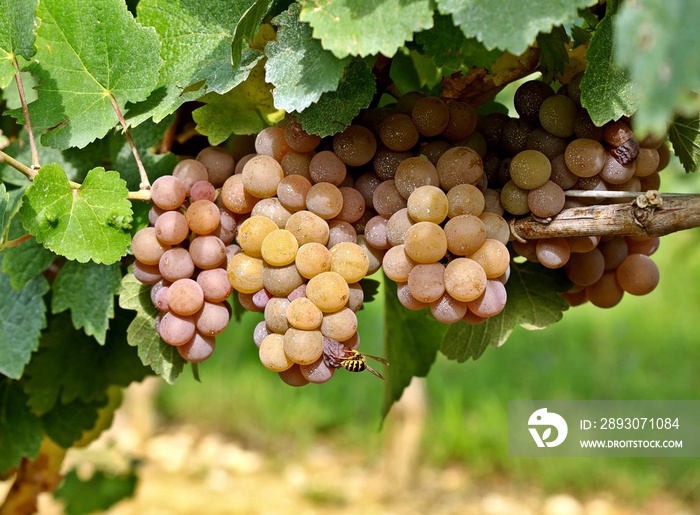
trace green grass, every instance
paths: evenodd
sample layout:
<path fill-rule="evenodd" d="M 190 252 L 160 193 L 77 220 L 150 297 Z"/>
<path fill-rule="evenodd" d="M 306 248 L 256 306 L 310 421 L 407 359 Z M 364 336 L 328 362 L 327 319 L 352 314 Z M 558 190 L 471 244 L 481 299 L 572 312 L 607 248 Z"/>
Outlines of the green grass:
<path fill-rule="evenodd" d="M 697 322 L 700 304 L 700 234 L 695 230 L 666 237 L 654 258 L 661 270 L 661 284 L 656 291 L 645 297 L 626 296 L 620 305 L 607 311 L 587 305 L 566 311 L 563 321 L 541 332 L 518 329 L 501 349 L 488 349 L 479 361 L 459 364 L 439 357 L 427 380 L 430 407 L 423 447 L 424 461 L 435 466 L 462 462 L 475 476 L 487 479 L 496 476 L 537 485 L 547 490 L 566 490 L 581 493 L 604 489 L 628 499 L 640 499 L 663 488 L 683 498 L 700 498 L 700 476 L 695 459 L 593 458 L 510 458 L 507 453 L 507 401 L 515 399 L 698 399 L 700 390 L 700 340 Z M 260 366 L 251 333 L 260 316 L 248 313 L 241 324 L 234 325 L 220 340 L 214 358 L 201 366 L 202 384 L 196 383 L 187 372 L 175 386 L 164 389 L 159 402 L 165 416 L 225 431 L 248 445 L 283 457 L 304 450 L 316 440 L 326 439 L 372 458 L 381 446 L 380 415 L 383 383 L 369 374 L 350 374 L 340 369 L 330 383 L 294 389 Z M 360 332 L 366 353 L 380 354 L 381 302 L 375 301 L 360 312 Z M 671 182 L 673 191 L 687 191 L 692 179 L 682 177 Z"/>

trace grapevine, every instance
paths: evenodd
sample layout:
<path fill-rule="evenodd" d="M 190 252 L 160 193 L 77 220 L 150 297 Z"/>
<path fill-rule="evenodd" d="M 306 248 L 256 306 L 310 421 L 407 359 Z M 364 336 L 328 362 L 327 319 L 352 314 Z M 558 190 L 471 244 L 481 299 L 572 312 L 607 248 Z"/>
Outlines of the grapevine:
<path fill-rule="evenodd" d="M 156 1 L 88 0 L 82 13 L 70 8 L 68 0 L 0 1 L 8 21 L 0 22 L 0 84 L 4 99 L 0 146 L 0 305 L 0 328 L 9 341 L 0 343 L 0 412 L 12 415 L 0 420 L 0 473 L 17 473 L 18 484 L 46 457 L 47 490 L 55 489 L 63 453 L 114 411 L 113 392 L 155 373 L 171 384 L 190 363 L 194 372 L 214 354 L 227 326 L 237 331 L 241 309 L 264 314 L 248 340 L 257 347 L 261 366 L 291 386 L 326 383 L 337 373 L 369 372 L 386 383 L 385 414 L 413 376 L 425 376 L 438 350 L 453 360 L 478 359 L 489 346 L 500 347 L 517 324 L 539 329 L 558 321 L 567 308 L 588 302 L 610 309 L 628 295 L 649 295 L 663 278 L 652 257 L 663 235 L 700 226 L 700 196 L 659 192 L 666 167 L 677 157 L 688 172 L 697 170 L 700 123 L 689 99 L 700 87 L 695 76 L 678 75 L 662 96 L 648 81 L 639 60 L 656 66 L 657 55 L 620 38 L 620 32 L 654 9 L 634 2 L 578 0 L 545 15 L 515 7 L 489 14 L 485 27 L 474 27 L 480 7 L 457 7 L 449 2 L 389 12 L 383 2 L 365 26 L 344 15 L 340 0 L 320 9 L 315 1 L 281 2 L 250 0 L 207 20 L 186 0 L 165 8 Z M 371 299 L 371 282 L 381 276 L 387 287 L 387 327 L 405 327 L 404 350 L 388 334 L 384 349 L 366 348 L 356 313 Z M 86 357 L 75 379 L 49 365 L 69 355 L 75 340 Z M 530 16 L 534 21 L 505 34 L 492 25 L 501 14 L 511 22 Z M 23 441 L 4 436 L 16 424 L 31 428 Z M 511 83 L 513 108 L 509 111 L 500 92 Z M 17 319 L 32 314 L 18 337 Z M 404 351 L 421 356 L 418 364 L 401 357 Z M 647 89 L 664 100 L 652 104 Z M 220 1 L 206 0 L 213 11 Z"/>

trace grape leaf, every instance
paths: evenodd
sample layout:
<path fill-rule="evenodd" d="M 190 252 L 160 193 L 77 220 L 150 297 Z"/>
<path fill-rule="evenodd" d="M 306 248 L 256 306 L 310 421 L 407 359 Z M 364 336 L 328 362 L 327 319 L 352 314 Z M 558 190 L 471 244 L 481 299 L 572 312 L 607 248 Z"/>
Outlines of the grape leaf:
<path fill-rule="evenodd" d="M 337 0 L 330 2 L 323 0 L 301 0 L 301 20 L 310 24 L 313 28 L 313 37 L 321 40 L 324 48 L 331 51 L 337 57 L 341 59 L 349 55 L 358 55 L 362 57 L 379 53 L 391 58 L 406 41 L 411 40 L 414 32 L 431 28 L 433 23 L 433 9 L 431 0 L 376 0 L 372 3 L 361 0 Z"/>
<path fill-rule="evenodd" d="M 384 391 L 382 413 L 385 417 L 393 403 L 399 400 L 404 390 L 409 384 L 414 376 L 425 377 L 428 373 L 436 357 L 442 339 L 447 330 L 448 326 L 440 323 L 430 317 L 426 311 L 410 311 L 403 307 L 398 300 L 396 290 L 396 284 L 392 281 L 385 278 L 384 282 L 385 292 L 384 330 L 385 352 L 390 365 L 387 369 L 387 379 Z"/>
<path fill-rule="evenodd" d="M 37 242 L 34 238 L 30 239 L 16 246 L 8 248 L 3 250 L 2 271 L 10 277 L 10 284 L 13 289 L 18 290 L 23 289 L 30 280 L 42 273 L 53 263 L 57 256 Z"/>
<path fill-rule="evenodd" d="M 540 49 L 540 58 L 541 70 L 545 78 L 550 79 L 564 72 L 569 61 L 569 56 L 567 46 L 570 40 L 565 30 L 561 25 L 553 28 L 550 33 L 542 33 L 537 36 L 537 42 Z"/>
<path fill-rule="evenodd" d="M 91 263 L 79 263 L 75 261 L 67 261 L 54 281 L 51 310 L 54 315 L 67 309 L 71 309 L 71 320 L 76 329 L 84 328 L 86 334 L 95 338 L 101 345 L 105 344 L 106 333 L 110 318 L 114 317 L 114 296 L 119 293 L 121 278 L 121 272 L 118 264 L 106 265 Z"/>
<path fill-rule="evenodd" d="M 193 112 L 193 119 L 197 124 L 196 129 L 201 134 L 207 136 L 211 145 L 217 145 L 227 139 L 232 134 L 254 134 L 282 119 L 285 113 L 275 108 L 269 86 L 265 81 L 264 72 L 264 64 L 260 60 L 246 80 L 224 95 L 213 93 L 207 95 L 199 100 L 206 104 Z"/>
<path fill-rule="evenodd" d="M 0 41 L 0 89 L 6 88 L 17 71 L 13 61 L 17 56 L 21 56 L 28 60 L 35 55 L 34 37 L 35 11 L 39 0 L 0 0 Z"/>
<path fill-rule="evenodd" d="M 529 330 L 542 329 L 560 320 L 564 311 L 568 309 L 569 303 L 559 295 L 570 287 L 570 283 L 561 272 L 547 269 L 540 264 L 528 262 L 523 264 L 511 263 L 511 274 L 506 286 L 508 301 L 503 311 L 480 325 L 471 325 L 459 322 L 450 327 L 441 344 L 440 351 L 449 358 L 462 362 L 470 358 L 476 360 L 481 356 L 488 346 L 499 347 L 504 343 L 518 324 Z"/>
<path fill-rule="evenodd" d="M 5 238 L 6 230 L 9 229 L 9 224 L 11 217 L 8 212 L 9 196 L 7 192 L 6 187 L 4 183 L 0 183 L 0 242 L 3 242 Z"/>
<path fill-rule="evenodd" d="M 245 80 L 253 66 L 260 57 L 260 53 L 244 48 L 245 40 L 253 38 L 270 6 L 272 0 L 209 0 L 205 2 L 198 0 L 143 0 L 137 5 L 138 22 L 154 27 L 160 37 L 162 44 L 160 52 L 163 62 L 156 91 L 143 105 L 130 107 L 128 116 L 131 124 L 137 125 L 151 116 L 157 123 L 184 103 L 196 99 L 209 92 L 226 93 Z"/>
<path fill-rule="evenodd" d="M 40 169 L 26 195 L 20 211 L 20 217 L 25 228 L 44 246 L 69 259 L 84 262 L 92 260 L 98 263 L 112 264 L 125 255 L 130 241 L 129 229 L 132 218 L 131 203 L 127 200 L 128 192 L 124 181 L 117 172 L 96 168 L 89 172 L 79 189 L 72 189 L 63 171 L 58 165 L 50 164 Z"/>
<path fill-rule="evenodd" d="M 464 71 L 474 66 L 479 67 L 489 68 L 503 52 L 499 50 L 487 50 L 482 43 L 473 38 L 466 38 L 463 32 L 453 22 L 451 17 L 443 15 L 436 15 L 433 28 L 416 34 L 415 41 L 421 46 L 422 52 L 433 60 L 436 66 L 441 67 L 444 75 L 450 75 L 458 71 Z"/>
<path fill-rule="evenodd" d="M 274 86 L 273 94 L 275 107 L 289 111 L 301 111 L 319 99 L 324 92 L 335 90 L 351 58 L 338 59 L 329 51 L 323 49 L 319 40 L 312 38 L 312 28 L 307 24 L 299 20 L 299 4 L 292 4 L 289 9 L 272 20 L 279 28 L 277 32 L 277 40 L 267 43 L 265 50 L 267 61 L 265 65 L 266 74 L 265 79 Z"/>
<path fill-rule="evenodd" d="M 697 50 L 700 45 L 700 33 L 696 23 L 700 16 L 700 3 L 695 0 L 680 0 L 672 2 L 661 0 L 641 0 L 636 2 L 624 2 L 615 20 L 615 44 L 616 56 L 620 64 L 629 68 L 631 78 L 637 87 L 639 99 L 634 121 L 636 131 L 662 134 L 666 132 L 668 123 L 678 111 L 687 117 L 698 113 L 697 93 L 700 89 L 700 75 L 697 71 Z"/>
<path fill-rule="evenodd" d="M 391 80 L 400 92 L 405 92 L 420 91 L 439 96 L 441 88 L 441 83 L 445 69 L 438 69 L 433 60 L 420 53 L 415 50 L 410 50 L 403 48 L 393 56 L 391 61 L 390 76 Z"/>
<path fill-rule="evenodd" d="M 59 402 L 48 412 L 40 417 L 40 422 L 45 434 L 63 448 L 69 448 L 82 437 L 83 432 L 89 429 L 95 425 L 98 415 L 99 409 L 104 402 L 91 402 L 87 403 L 78 400 L 65 404 Z"/>
<path fill-rule="evenodd" d="M 129 131 L 136 146 L 144 166 L 151 181 L 163 175 L 170 174 L 179 160 L 173 153 L 169 152 L 163 154 L 157 153 L 157 146 L 162 139 L 165 132 L 176 117 L 172 115 L 165 118 L 158 124 L 151 121 L 147 121 Z M 109 139 L 109 152 L 112 168 L 118 170 L 122 178 L 126 181 L 126 185 L 129 190 L 138 190 L 141 181 L 139 172 L 130 146 L 123 133 L 118 132 L 111 135 Z"/>
<path fill-rule="evenodd" d="M 43 436 L 39 420 L 32 414 L 27 405 L 27 397 L 19 382 L 0 377 L 0 450 L 0 473 L 6 472 L 10 469 L 19 465 L 22 458 L 35 459 L 38 455 Z"/>
<path fill-rule="evenodd" d="M 700 118 L 696 117 L 694 119 L 679 117 L 674 120 L 669 129 L 669 139 L 673 146 L 674 152 L 678 157 L 686 172 L 696 172 L 700 167 Z"/>
<path fill-rule="evenodd" d="M 636 110 L 637 100 L 636 89 L 628 70 L 620 66 L 615 60 L 613 43 L 614 35 L 614 23 L 612 11 L 609 7 L 605 17 L 598 25 L 596 31 L 591 39 L 586 55 L 588 65 L 580 85 L 581 91 L 581 103 L 587 110 L 593 122 L 600 127 L 609 121 L 618 119 L 622 116 L 629 116 Z"/>
<path fill-rule="evenodd" d="M 68 515 L 85 515 L 98 512 L 103 513 L 113 505 L 122 500 L 133 496 L 137 485 L 138 477 L 132 469 L 124 474 L 113 475 L 97 470 L 89 479 L 84 480 L 79 477 L 75 470 L 71 470 L 64 477 L 63 481 L 55 493 L 55 497 L 65 505 L 65 510 Z"/>
<path fill-rule="evenodd" d="M 19 210 L 25 190 L 25 188 L 19 188 L 7 192 L 5 184 L 0 183 L 0 244 L 8 238 L 11 224 Z"/>
<path fill-rule="evenodd" d="M 482 42 L 487 49 L 499 48 L 516 55 L 523 53 L 534 41 L 540 32 L 549 32 L 555 26 L 571 23 L 577 19 L 579 8 L 587 7 L 597 3 L 597 0 L 549 0 L 545 2 L 524 2 L 520 0 L 503 0 L 488 2 L 473 0 L 436 0 L 439 12 L 446 15 L 451 14 L 456 25 L 460 27 L 466 37 L 473 37 Z"/>
<path fill-rule="evenodd" d="M 146 372 L 139 362 L 133 348 L 127 345 L 124 339 L 127 325 L 131 318 L 123 310 L 112 323 L 115 334 L 108 335 L 105 345 L 101 346 L 92 338 L 75 329 L 61 317 L 53 317 L 49 327 L 42 337 L 40 347 L 26 369 L 25 391 L 30 396 L 29 405 L 37 415 L 45 415 L 58 403 L 66 405 L 76 401 L 87 403 L 97 402 L 103 404 L 107 397 L 107 391 L 110 385 L 128 386 L 131 382 L 143 379 Z"/>
<path fill-rule="evenodd" d="M 31 353 L 38 347 L 40 334 L 46 323 L 46 307 L 43 300 L 43 296 L 48 290 L 48 283 L 43 276 L 38 276 L 29 281 L 21 291 L 15 291 L 10 284 L 10 279 L 7 274 L 0 272 L 0 373 L 12 378 L 17 379 L 21 377 L 26 364 L 30 361 Z"/>
<path fill-rule="evenodd" d="M 183 369 L 186 362 L 180 355 L 176 347 L 169 345 L 163 341 L 155 330 L 154 321 L 158 311 L 153 305 L 150 296 L 150 286 L 141 284 L 131 272 L 122 278 L 119 302 L 120 307 L 124 309 L 136 310 L 137 314 L 127 330 L 127 340 L 130 346 L 137 346 L 139 357 L 144 365 L 148 366 L 170 384 L 173 384 Z"/>
<path fill-rule="evenodd" d="M 324 93 L 319 100 L 297 115 L 297 118 L 307 132 L 325 137 L 343 131 L 359 113 L 361 109 L 368 107 L 376 91 L 376 85 L 375 78 L 368 66 L 362 61 L 353 61 L 348 68 L 336 91 Z"/>
<path fill-rule="evenodd" d="M 145 99 L 156 85 L 160 63 L 158 37 L 152 28 L 141 27 L 130 14 L 122 0 L 42 0 L 37 11 L 41 23 L 37 32 L 37 53 L 28 70 L 39 78 L 39 99 L 28 105 L 34 130 L 46 131 L 41 140 L 44 145 L 58 148 L 83 147 L 95 139 L 104 137 L 118 121 L 112 102 L 116 103 L 123 112 L 126 101 L 137 102 Z M 9 112 L 22 119 L 21 109 Z"/>

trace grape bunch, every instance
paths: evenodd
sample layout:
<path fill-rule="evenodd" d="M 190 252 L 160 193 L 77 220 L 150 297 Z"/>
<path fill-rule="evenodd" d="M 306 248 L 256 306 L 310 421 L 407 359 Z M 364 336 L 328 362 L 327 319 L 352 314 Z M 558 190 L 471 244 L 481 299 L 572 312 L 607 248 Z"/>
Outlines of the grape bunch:
<path fill-rule="evenodd" d="M 215 337 L 227 328 L 232 310 L 227 300 L 232 291 L 225 269 L 228 255 L 235 250 L 227 246 L 234 240 L 237 222 L 232 214 L 215 203 L 215 191 L 234 171 L 234 160 L 227 152 L 215 147 L 210 147 L 201 151 L 196 159 L 185 159 L 175 167 L 171 176 L 162 176 L 155 180 L 151 189 L 151 198 L 154 205 L 149 212 L 150 226 L 139 230 L 132 239 L 132 251 L 135 258 L 133 273 L 141 283 L 152 285 L 151 300 L 160 312 L 155 322 L 157 332 L 165 342 L 176 347 L 181 356 L 188 361 L 196 363 L 206 360 L 215 349 Z"/>
<path fill-rule="evenodd" d="M 228 278 L 245 310 L 264 312 L 264 319 L 256 328 L 253 335 L 263 367 L 279 374 L 286 383 L 297 386 L 328 381 L 339 366 L 348 368 L 351 361 L 361 355 L 356 351 L 359 345 L 357 312 L 363 304 L 364 294 L 359 281 L 379 269 L 381 263 L 352 225 L 364 216 L 366 202 L 352 186 L 353 180 L 344 161 L 331 150 L 314 151 L 322 139 L 308 134 L 292 119 L 283 127 L 270 127 L 260 132 L 255 139 L 255 153 L 240 158 L 235 174 L 227 179 L 221 190 L 220 203 L 238 217 L 237 243 L 241 250 L 232 256 L 227 265 Z"/>
<path fill-rule="evenodd" d="M 391 105 L 365 110 L 347 129 L 327 139 L 307 133 L 293 116 L 258 133 L 247 153 L 238 151 L 236 158 L 219 147 L 207 147 L 194 158 L 181 161 L 170 175 L 153 182 L 150 226 L 139 231 L 133 239 L 134 276 L 152 287 L 152 301 L 159 311 L 156 331 L 188 361 L 199 362 L 209 357 L 232 315 L 228 299 L 234 292 L 243 308 L 265 314 L 252 334 L 262 365 L 293 386 L 327 382 L 338 368 L 383 376 L 366 363 L 366 357 L 387 364 L 383 359 L 360 353 L 357 314 L 365 299 L 361 280 L 381 269 L 397 286 L 398 301 L 409 310 L 428 310 L 438 322 L 480 324 L 504 310 L 512 253 L 550 268 L 562 268 L 575 286 L 563 295 L 573 306 L 588 301 L 605 308 L 617 304 L 625 292 L 639 296 L 653 290 L 659 279 L 658 269 L 649 256 L 658 248 L 659 239 L 625 236 L 551 238 L 527 241 L 512 235 L 505 217 L 529 215 L 544 222 L 566 208 L 621 200 L 582 197 L 579 190 L 639 192 L 659 187 L 659 172 L 668 164 L 669 154 L 661 138 L 637 140 L 626 118 L 597 128 L 579 102 L 579 76 L 556 92 L 545 82 L 528 81 L 515 92 L 516 119 L 498 112 L 479 116 L 469 104 L 410 92 Z"/>
<path fill-rule="evenodd" d="M 535 81 L 524 82 L 515 93 L 514 102 L 519 119 L 496 113 L 487 115 L 480 121 L 480 129 L 487 144 L 484 158 L 489 187 L 501 190 L 500 199 L 506 212 L 517 216 L 530 214 L 545 221 L 564 209 L 611 202 L 629 202 L 630 198 L 608 198 L 606 192 L 640 192 L 659 189 L 661 172 L 667 165 L 671 156 L 663 137 L 638 140 L 630 127 L 629 119 L 622 119 L 597 128 L 580 102 L 580 74 L 556 93 L 547 83 Z M 648 294 L 659 282 L 659 270 L 649 257 L 658 247 L 659 239 L 649 237 L 588 236 L 584 237 L 562 237 L 512 242 L 515 253 L 550 268 L 563 268 L 574 287 L 565 296 L 573 305 L 589 301 L 598 307 L 612 307 L 621 300 L 624 292 L 636 295 Z M 577 197 L 572 190 L 597 192 L 597 197 Z"/>

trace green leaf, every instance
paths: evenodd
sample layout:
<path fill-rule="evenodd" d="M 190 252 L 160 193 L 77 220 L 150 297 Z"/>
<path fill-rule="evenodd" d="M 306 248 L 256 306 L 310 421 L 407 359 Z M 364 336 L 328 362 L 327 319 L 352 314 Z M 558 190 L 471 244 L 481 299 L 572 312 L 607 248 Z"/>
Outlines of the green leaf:
<path fill-rule="evenodd" d="M 331 91 L 336 89 L 350 58 L 338 59 L 329 51 L 323 49 L 319 40 L 312 38 L 312 28 L 306 23 L 299 21 L 300 6 L 293 3 L 288 10 L 272 20 L 278 26 L 277 39 L 266 44 L 265 51 L 267 59 L 265 66 L 266 74 L 265 79 L 274 86 L 273 94 L 275 107 L 289 111 L 301 111 L 318 100 L 324 92 Z"/>
<path fill-rule="evenodd" d="M 33 238 L 13 247 L 3 249 L 2 271 L 10 277 L 10 283 L 12 288 L 16 290 L 22 290 L 30 280 L 42 273 L 53 263 L 57 256 L 51 251 L 46 249 Z"/>
<path fill-rule="evenodd" d="M 343 131 L 359 113 L 361 109 L 368 107 L 376 91 L 376 84 L 374 76 L 368 66 L 362 61 L 353 61 L 348 68 L 336 91 L 324 93 L 317 103 L 313 104 L 297 115 L 297 118 L 307 132 L 325 137 Z"/>
<path fill-rule="evenodd" d="M 598 0 L 553 0 L 533 2 L 524 2 L 520 0 L 504 0 L 488 2 L 477 0 L 437 0 L 438 9 L 443 15 L 451 14 L 456 25 L 460 27 L 466 37 L 474 37 L 483 43 L 487 49 L 499 48 L 516 55 L 522 54 L 535 40 L 540 32 L 550 32 L 556 25 L 564 25 L 574 22 L 578 16 L 578 9 L 596 4 Z"/>
<path fill-rule="evenodd" d="M 43 300 L 43 296 L 48 290 L 48 283 L 43 276 L 38 276 L 29 281 L 21 291 L 15 291 L 10 284 L 10 278 L 7 274 L 0 272 L 0 373 L 12 378 L 17 379 L 21 377 L 25 367 L 30 360 L 32 352 L 38 348 L 41 331 L 46 326 L 46 307 Z"/>
<path fill-rule="evenodd" d="M 696 117 L 694 119 L 679 117 L 674 120 L 669 129 L 669 139 L 673 146 L 674 152 L 678 157 L 686 172 L 696 172 L 700 167 L 700 118 Z"/>
<path fill-rule="evenodd" d="M 433 8 L 431 0 L 377 0 L 370 2 L 363 0 L 337 0 L 330 2 L 323 0 L 301 0 L 301 20 L 310 24 L 313 28 L 313 37 L 321 40 L 324 48 L 331 51 L 337 57 L 341 59 L 349 55 L 358 55 L 362 57 L 379 53 L 391 58 L 406 41 L 411 40 L 415 32 L 431 28 L 433 24 Z"/>
<path fill-rule="evenodd" d="M 32 414 L 27 405 L 27 397 L 19 382 L 0 377 L 0 450 L 0 473 L 6 472 L 10 469 L 19 465 L 23 458 L 32 459 L 37 458 L 43 436 L 39 420 Z"/>
<path fill-rule="evenodd" d="M 0 0 L 0 41 L 0 89 L 7 87 L 17 71 L 13 61 L 17 56 L 21 56 L 28 60 L 35 55 L 34 40 L 35 11 L 39 0 Z"/>
<path fill-rule="evenodd" d="M 465 71 L 474 66 L 479 67 L 489 68 L 503 52 L 499 50 L 489 50 L 480 42 L 474 38 L 467 38 L 459 27 L 455 26 L 450 16 L 436 15 L 433 28 L 416 34 L 415 39 L 416 43 L 420 45 L 423 53 L 434 61 L 435 65 L 442 68 L 443 75 L 447 76 L 459 71 Z"/>
<path fill-rule="evenodd" d="M 135 21 L 122 0 L 42 0 L 37 11 L 41 23 L 37 33 L 37 54 L 28 69 L 39 78 L 39 99 L 28 105 L 34 130 L 46 131 L 41 140 L 44 145 L 58 148 L 83 147 L 95 139 L 104 137 L 118 120 L 112 104 L 112 98 L 123 112 L 125 102 L 138 102 L 145 99 L 156 85 L 160 63 L 158 37 L 153 29 L 142 27 Z M 14 116 L 21 117 L 21 111 L 14 111 Z"/>
<path fill-rule="evenodd" d="M 19 210 L 25 190 L 25 188 L 20 188 L 7 192 L 5 185 L 0 182 L 0 243 L 4 242 L 8 237 L 10 229 L 10 226 Z"/>
<path fill-rule="evenodd" d="M 672 2 L 660 0 L 640 0 L 635 2 L 624 2 L 619 11 L 615 22 L 615 47 L 620 64 L 629 68 L 631 78 L 637 87 L 639 100 L 634 122 L 636 131 L 662 134 L 666 132 L 668 123 L 677 112 L 687 116 L 692 116 L 698 113 L 697 93 L 700 89 L 700 75 L 697 70 L 697 50 L 700 46 L 700 33 L 696 23 L 700 16 L 700 3 L 695 0 L 679 0 Z"/>
<path fill-rule="evenodd" d="M 165 132 L 174 120 L 176 116 L 172 115 L 165 118 L 157 124 L 149 120 L 130 130 L 131 135 L 151 182 L 162 175 L 170 174 L 179 161 L 176 155 L 170 152 L 162 154 L 156 152 Z M 122 178 L 126 181 L 126 185 L 129 190 L 137 190 L 141 182 L 139 172 L 130 146 L 124 134 L 120 132 L 111 135 L 109 139 L 109 152 L 112 168 L 118 170 Z"/>
<path fill-rule="evenodd" d="M 550 79 L 564 72 L 569 60 L 569 54 L 566 46 L 570 41 L 569 37 L 562 26 L 558 26 L 553 28 L 550 33 L 542 33 L 537 36 L 537 42 L 540 49 L 540 58 L 541 70 L 545 78 Z"/>
<path fill-rule="evenodd" d="M 201 134 L 207 136 L 211 145 L 217 145 L 227 139 L 233 134 L 254 134 L 282 119 L 285 114 L 274 107 L 273 100 L 269 85 L 265 82 L 263 61 L 259 61 L 246 80 L 224 95 L 212 93 L 200 99 L 205 105 L 197 109 L 193 113 L 194 120 L 197 124 L 196 129 Z"/>
<path fill-rule="evenodd" d="M 176 348 L 164 342 L 156 332 L 154 323 L 158 310 L 154 307 L 150 297 L 150 286 L 141 284 L 131 272 L 123 277 L 119 299 L 119 304 L 122 309 L 137 310 L 136 318 L 131 322 L 127 332 L 127 340 L 129 345 L 138 347 L 138 355 L 144 365 L 148 366 L 170 384 L 173 384 L 182 371 L 186 362 L 180 355 Z"/>
<path fill-rule="evenodd" d="M 20 211 L 20 217 L 24 226 L 38 241 L 51 250 L 72 260 L 110 264 L 116 262 L 125 254 L 130 241 L 129 229 L 132 218 L 131 205 L 127 198 L 128 194 L 124 180 L 114 171 L 107 172 L 102 168 L 96 168 L 90 171 L 78 190 L 72 189 L 63 171 L 58 165 L 50 164 L 41 168 L 27 192 Z"/>
<path fill-rule="evenodd" d="M 108 474 L 102 471 L 96 471 L 89 480 L 82 480 L 74 469 L 66 474 L 62 483 L 55 493 L 55 498 L 63 502 L 66 515 L 85 515 L 97 512 L 104 512 L 119 501 L 133 496 L 135 492 L 137 483 L 137 475 L 132 470 L 125 474 L 119 475 Z"/>
<path fill-rule="evenodd" d="M 517 325 L 530 330 L 542 329 L 560 320 L 570 304 L 559 295 L 569 288 L 570 284 L 561 271 L 555 271 L 545 268 L 539 264 L 529 262 L 522 264 L 512 262 L 511 267 L 511 274 L 506 286 L 508 301 L 503 311 L 480 325 L 471 325 L 464 323 L 458 323 L 451 326 L 440 346 L 441 352 L 449 358 L 462 362 L 470 358 L 476 360 L 481 356 L 488 346 L 499 347 L 504 343 Z"/>
<path fill-rule="evenodd" d="M 103 404 L 107 398 L 107 391 L 110 385 L 128 386 L 131 382 L 143 379 L 147 371 L 139 362 L 133 348 L 126 344 L 124 337 L 129 318 L 123 310 L 113 322 L 114 335 L 111 330 L 105 345 L 101 346 L 92 338 L 75 329 L 61 317 L 54 317 L 49 328 L 42 337 L 40 347 L 26 370 L 25 390 L 30 397 L 29 405 L 37 415 L 44 415 L 53 409 L 57 403 L 65 405 L 78 401 Z M 82 429 L 90 429 L 91 425 Z"/>
<path fill-rule="evenodd" d="M 130 124 L 137 125 L 149 117 L 158 122 L 188 101 L 194 100 L 209 92 L 226 93 L 245 80 L 261 53 L 243 47 L 246 39 L 252 40 L 271 4 L 271 0 L 209 0 L 205 2 L 198 0 L 143 0 L 137 5 L 138 22 L 154 27 L 162 42 L 160 53 L 163 63 L 158 79 L 157 89 L 149 100 L 140 106 L 129 107 Z"/>
<path fill-rule="evenodd" d="M 99 408 L 105 401 L 85 403 L 78 400 L 65 404 L 59 402 L 48 412 L 39 418 L 45 434 L 63 448 L 69 448 L 82 437 L 83 433 L 93 427 L 97 421 Z"/>
<path fill-rule="evenodd" d="M 396 290 L 396 284 L 392 281 L 385 278 L 384 282 L 385 290 L 384 336 L 387 358 L 391 365 L 387 369 L 387 381 L 384 391 L 384 400 L 382 410 L 384 416 L 388 413 L 393 403 L 399 400 L 404 390 L 409 384 L 414 376 L 425 377 L 428 373 L 436 357 L 442 339 L 447 330 L 448 326 L 431 318 L 426 310 L 416 311 L 410 311 L 403 307 L 398 300 Z"/>
<path fill-rule="evenodd" d="M 67 309 L 71 309 L 71 320 L 76 329 L 84 328 L 86 334 L 94 337 L 100 344 L 104 345 L 109 321 L 114 315 L 114 297 L 119 293 L 121 278 L 121 272 L 118 264 L 106 265 L 91 263 L 79 263 L 75 261 L 67 261 L 53 282 L 53 292 L 51 309 L 53 314 L 61 313 Z"/>
<path fill-rule="evenodd" d="M 581 104 L 587 109 L 592 121 L 600 127 L 609 121 L 633 114 L 637 105 L 637 95 L 628 70 L 620 66 L 615 60 L 613 43 L 614 37 L 614 24 L 613 15 L 608 13 L 598 25 L 596 31 L 591 39 L 586 55 L 588 65 L 580 85 L 581 89 Z"/>

